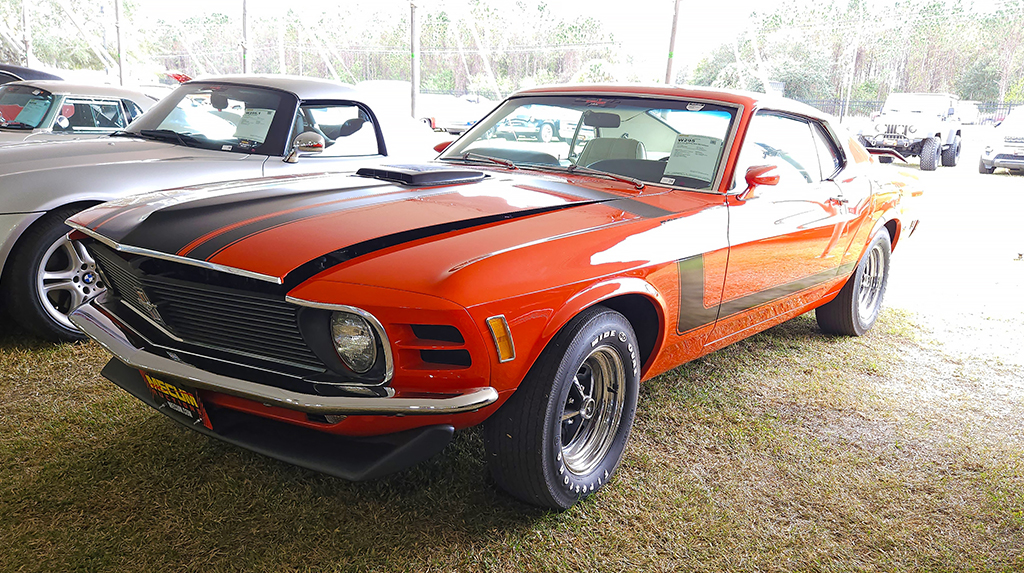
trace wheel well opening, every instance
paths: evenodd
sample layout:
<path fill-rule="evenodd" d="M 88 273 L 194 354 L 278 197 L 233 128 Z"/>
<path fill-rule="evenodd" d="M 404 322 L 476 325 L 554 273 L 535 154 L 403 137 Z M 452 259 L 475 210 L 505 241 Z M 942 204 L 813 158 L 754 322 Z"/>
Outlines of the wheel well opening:
<path fill-rule="evenodd" d="M 894 219 L 887 222 L 884 226 L 888 232 L 890 237 L 890 246 L 891 250 L 894 250 L 899 239 L 901 227 L 899 221 Z"/>
<path fill-rule="evenodd" d="M 637 337 L 642 364 L 646 367 L 655 345 L 660 331 L 660 322 L 656 308 L 653 302 L 643 295 L 635 294 L 627 294 L 602 301 L 599 304 L 616 311 L 623 315 L 630 323 Z"/>
<path fill-rule="evenodd" d="M 37 219 L 22 232 L 18 237 L 12 246 L 5 264 L 4 264 L 2 276 L 0 276 L 0 282 L 2 282 L 9 272 L 11 259 L 17 254 L 22 246 L 24 237 L 33 229 L 52 216 L 55 212 L 71 208 L 75 208 L 81 211 L 87 209 L 100 203 L 100 201 L 84 201 L 59 206 L 55 207 Z"/>

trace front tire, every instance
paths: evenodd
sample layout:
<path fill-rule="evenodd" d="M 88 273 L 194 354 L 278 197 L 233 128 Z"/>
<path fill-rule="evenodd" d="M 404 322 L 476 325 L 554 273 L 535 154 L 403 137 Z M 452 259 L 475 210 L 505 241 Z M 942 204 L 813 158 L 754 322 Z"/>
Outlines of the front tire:
<path fill-rule="evenodd" d="M 66 235 L 71 229 L 63 222 L 81 209 L 65 208 L 47 214 L 23 235 L 5 278 L 5 290 L 8 302 L 8 311 L 25 329 L 42 338 L 57 342 L 82 340 L 86 338 L 68 319 L 68 314 L 85 301 L 100 294 L 105 288 L 98 275 L 95 262 L 79 241 L 68 241 Z"/>
<path fill-rule="evenodd" d="M 596 305 L 574 317 L 548 345 L 514 394 L 483 426 L 489 468 L 497 485 L 512 495 L 528 503 L 563 511 L 604 486 L 612 476 L 622 458 L 629 436 L 636 408 L 641 364 L 636 337 L 628 321 L 620 313 Z"/>
<path fill-rule="evenodd" d="M 891 244 L 888 232 L 883 229 L 873 238 L 853 275 L 849 279 L 835 299 L 817 308 L 815 312 L 817 322 L 823 332 L 851 336 L 860 336 L 866 333 L 874 324 L 879 314 L 887 285 L 891 248 Z"/>
<path fill-rule="evenodd" d="M 941 162 L 943 166 L 950 167 L 955 167 L 958 163 L 961 152 L 961 137 L 957 134 L 949 146 L 941 152 Z"/>
<path fill-rule="evenodd" d="M 935 137 L 931 137 L 923 141 L 920 157 L 920 166 L 923 171 L 935 171 L 940 161 L 940 144 L 939 139 Z"/>

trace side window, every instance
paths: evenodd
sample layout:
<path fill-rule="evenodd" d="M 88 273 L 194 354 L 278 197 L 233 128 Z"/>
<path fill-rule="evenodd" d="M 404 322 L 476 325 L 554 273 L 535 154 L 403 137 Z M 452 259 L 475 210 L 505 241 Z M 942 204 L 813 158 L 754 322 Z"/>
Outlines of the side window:
<path fill-rule="evenodd" d="M 140 116 L 143 112 L 141 108 L 136 103 L 132 101 L 127 99 L 123 99 L 122 102 L 124 106 L 127 111 L 128 117 L 129 122 L 133 121 Z"/>
<path fill-rule="evenodd" d="M 21 81 L 18 77 L 9 73 L 0 71 L 0 84 L 4 84 L 16 81 Z"/>
<path fill-rule="evenodd" d="M 67 120 L 67 126 L 62 128 L 61 123 L 55 124 L 55 129 L 74 132 L 84 132 L 107 131 L 125 127 L 127 122 L 119 101 L 95 100 L 82 100 L 66 99 L 63 104 L 59 114 Z"/>
<path fill-rule="evenodd" d="M 819 159 L 822 178 L 824 180 L 831 179 L 839 170 L 842 164 L 833 139 L 820 124 L 813 124 L 812 130 Z"/>
<path fill-rule="evenodd" d="M 738 161 L 734 177 L 734 187 L 744 185 L 743 181 L 748 168 L 753 166 L 772 165 L 776 167 L 775 174 L 780 175 L 780 185 L 788 186 L 812 184 L 821 181 L 821 173 L 816 145 L 812 137 L 811 127 L 806 120 L 768 112 L 759 112 L 751 120 Z"/>
<path fill-rule="evenodd" d="M 377 155 L 379 151 L 376 127 L 367 113 L 356 104 L 346 103 L 337 104 L 309 104 L 301 106 L 293 128 L 293 138 L 301 133 L 311 131 L 322 135 L 327 143 L 321 156 L 334 157 Z"/>

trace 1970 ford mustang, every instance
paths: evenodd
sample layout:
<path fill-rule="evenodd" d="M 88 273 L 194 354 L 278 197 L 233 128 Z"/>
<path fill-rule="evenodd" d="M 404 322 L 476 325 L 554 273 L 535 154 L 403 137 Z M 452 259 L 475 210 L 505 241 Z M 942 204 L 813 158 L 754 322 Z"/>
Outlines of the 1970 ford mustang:
<path fill-rule="evenodd" d="M 869 153 L 818 111 L 794 102 L 751 94 L 670 87 L 568 86 L 527 90 L 509 98 L 430 164 L 365 168 L 352 175 L 287 177 L 157 193 L 102 205 L 72 217 L 73 235 L 99 264 L 96 279 L 110 288 L 72 313 L 71 320 L 115 355 L 102 373 L 128 392 L 194 430 L 289 462 L 350 479 L 366 479 L 406 467 L 441 451 L 455 430 L 483 423 L 488 465 L 498 486 L 529 503 L 564 509 L 607 484 L 623 456 L 635 412 L 639 382 L 814 308 L 823 332 L 860 336 L 873 326 L 885 292 L 891 250 L 917 224 L 902 213 L 901 196 L 914 188 L 876 180 Z M 542 106 L 577 116 L 577 129 L 591 132 L 585 141 L 487 138 L 488 131 L 526 106 Z"/>

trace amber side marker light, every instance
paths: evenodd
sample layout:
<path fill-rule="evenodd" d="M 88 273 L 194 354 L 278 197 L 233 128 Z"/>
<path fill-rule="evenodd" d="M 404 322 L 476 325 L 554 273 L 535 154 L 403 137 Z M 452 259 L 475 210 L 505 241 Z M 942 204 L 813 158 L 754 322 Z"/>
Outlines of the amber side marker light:
<path fill-rule="evenodd" d="M 487 324 L 492 335 L 497 351 L 499 362 L 503 363 L 515 359 L 515 352 L 514 345 L 509 327 L 504 315 L 498 315 L 486 319 Z"/>

